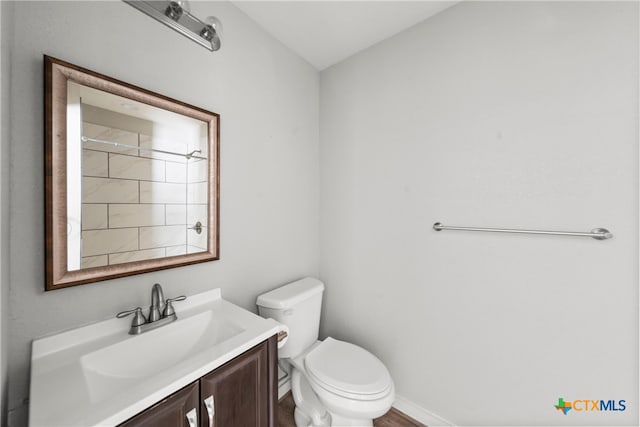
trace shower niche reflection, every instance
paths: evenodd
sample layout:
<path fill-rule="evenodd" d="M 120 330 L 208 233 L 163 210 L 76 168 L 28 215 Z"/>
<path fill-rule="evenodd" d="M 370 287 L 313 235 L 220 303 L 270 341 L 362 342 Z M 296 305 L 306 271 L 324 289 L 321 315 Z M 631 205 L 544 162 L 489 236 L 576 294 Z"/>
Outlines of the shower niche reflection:
<path fill-rule="evenodd" d="M 218 115 L 127 84 L 49 57 L 45 57 L 47 108 L 47 172 L 47 187 L 53 190 L 47 194 L 47 290 L 51 289 L 218 259 Z"/>

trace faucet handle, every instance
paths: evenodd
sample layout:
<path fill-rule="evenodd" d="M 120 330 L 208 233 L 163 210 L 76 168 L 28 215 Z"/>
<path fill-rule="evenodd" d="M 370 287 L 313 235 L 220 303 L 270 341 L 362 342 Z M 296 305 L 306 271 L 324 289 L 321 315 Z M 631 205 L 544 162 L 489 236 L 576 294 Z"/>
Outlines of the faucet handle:
<path fill-rule="evenodd" d="M 186 299 L 186 296 L 182 295 L 174 298 L 168 299 L 165 302 L 165 307 L 163 312 L 162 317 L 169 317 L 173 315 L 175 315 L 175 311 L 172 305 L 172 302 L 177 301 L 182 301 Z"/>
<path fill-rule="evenodd" d="M 117 318 L 123 318 L 128 316 L 134 314 L 131 326 L 134 327 L 140 326 L 146 323 L 146 319 L 142 312 L 142 307 L 138 307 L 134 309 L 121 312 L 116 315 Z"/>

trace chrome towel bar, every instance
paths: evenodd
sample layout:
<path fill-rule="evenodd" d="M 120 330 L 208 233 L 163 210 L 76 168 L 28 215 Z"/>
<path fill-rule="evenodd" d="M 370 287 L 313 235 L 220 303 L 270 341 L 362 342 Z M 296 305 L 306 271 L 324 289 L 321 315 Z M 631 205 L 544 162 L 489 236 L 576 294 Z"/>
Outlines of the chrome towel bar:
<path fill-rule="evenodd" d="M 591 237 L 597 240 L 604 240 L 612 238 L 613 234 L 604 228 L 596 228 L 588 232 L 573 232 L 557 231 L 535 230 L 511 229 L 487 228 L 445 226 L 438 222 L 433 225 L 433 229 L 437 231 L 446 230 L 476 231 L 485 232 L 515 233 L 530 234 L 558 235 L 567 236 Z"/>

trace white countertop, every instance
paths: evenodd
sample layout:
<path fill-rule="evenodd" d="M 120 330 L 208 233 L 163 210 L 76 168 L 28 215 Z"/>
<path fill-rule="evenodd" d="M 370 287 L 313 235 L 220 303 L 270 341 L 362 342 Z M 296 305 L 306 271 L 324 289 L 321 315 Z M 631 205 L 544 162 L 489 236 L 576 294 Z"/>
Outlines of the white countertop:
<path fill-rule="evenodd" d="M 65 426 L 113 426 L 123 422 L 167 396 L 189 384 L 235 357 L 277 333 L 283 327 L 271 319 L 265 319 L 224 300 L 219 289 L 188 296 L 185 301 L 173 303 L 179 320 L 170 324 L 135 336 L 128 334 L 131 318 L 111 319 L 48 337 L 34 340 L 32 349 L 29 421 L 31 426 Z M 101 383 L 96 381 L 83 365 L 95 352 L 115 346 L 136 345 L 135 340 L 147 335 L 145 343 L 151 339 L 160 341 L 170 334 L 163 335 L 163 327 L 174 334 L 179 328 L 200 320 L 205 312 L 209 319 L 226 324 L 228 338 L 223 337 L 215 344 L 198 346 L 175 362 L 157 371 L 136 378 L 99 374 Z M 135 358 L 136 354 L 117 355 L 138 365 L 145 362 Z M 160 342 L 157 351 L 162 351 L 172 342 Z"/>

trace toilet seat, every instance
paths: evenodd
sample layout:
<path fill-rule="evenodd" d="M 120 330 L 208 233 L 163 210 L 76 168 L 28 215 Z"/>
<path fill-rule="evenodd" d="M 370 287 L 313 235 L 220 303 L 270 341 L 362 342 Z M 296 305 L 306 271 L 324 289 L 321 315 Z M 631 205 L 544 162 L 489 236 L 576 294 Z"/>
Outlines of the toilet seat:
<path fill-rule="evenodd" d="M 333 394 L 350 399 L 363 401 L 376 400 L 386 397 L 392 387 L 392 381 L 388 371 L 384 364 L 372 354 L 362 348 L 355 345 L 328 337 L 308 353 L 304 359 L 305 368 L 311 381 L 323 389 Z"/>

